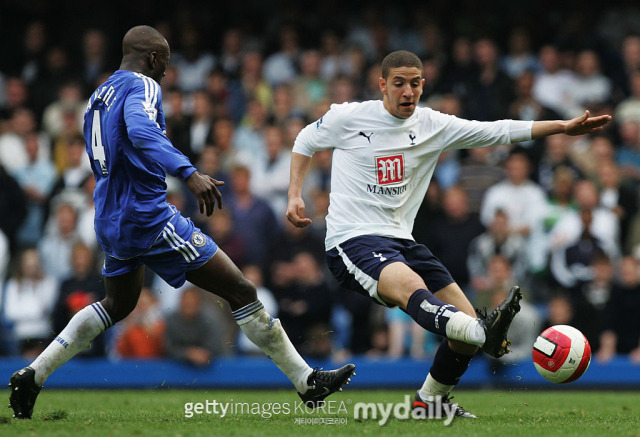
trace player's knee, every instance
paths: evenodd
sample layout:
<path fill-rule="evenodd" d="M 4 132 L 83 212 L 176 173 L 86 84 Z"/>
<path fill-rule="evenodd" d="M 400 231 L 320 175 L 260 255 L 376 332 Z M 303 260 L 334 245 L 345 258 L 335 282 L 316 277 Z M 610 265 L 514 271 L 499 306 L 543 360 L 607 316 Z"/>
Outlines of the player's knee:
<path fill-rule="evenodd" d="M 230 299 L 229 298 L 232 307 L 240 308 L 256 301 L 257 299 L 257 293 L 255 285 L 250 281 L 243 277 L 234 284 L 234 288 L 232 291 Z"/>
<path fill-rule="evenodd" d="M 109 297 L 107 297 L 101 301 L 102 307 L 106 310 L 114 324 L 118 322 L 126 317 L 132 312 L 136 305 L 136 301 L 117 301 Z"/>

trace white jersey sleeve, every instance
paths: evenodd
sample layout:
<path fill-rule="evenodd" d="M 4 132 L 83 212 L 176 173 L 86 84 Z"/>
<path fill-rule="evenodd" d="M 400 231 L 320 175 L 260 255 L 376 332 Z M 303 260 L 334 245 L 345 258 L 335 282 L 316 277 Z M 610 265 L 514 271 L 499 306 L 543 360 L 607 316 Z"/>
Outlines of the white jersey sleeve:
<path fill-rule="evenodd" d="M 445 145 L 445 150 L 460 149 L 477 148 L 495 145 L 508 144 L 531 140 L 531 134 L 533 121 L 507 120 L 509 119 L 487 122 L 462 119 L 454 116 L 432 111 L 435 120 L 440 123 L 445 123 L 442 127 L 441 134 L 440 143 Z"/>
<path fill-rule="evenodd" d="M 341 114 L 349 104 L 332 104 L 330 110 L 318 120 L 306 126 L 298 135 L 294 143 L 292 151 L 307 156 L 312 156 L 315 152 L 332 148 L 339 148 L 340 143 L 339 139 L 341 135 L 343 124 L 343 120 Z"/>

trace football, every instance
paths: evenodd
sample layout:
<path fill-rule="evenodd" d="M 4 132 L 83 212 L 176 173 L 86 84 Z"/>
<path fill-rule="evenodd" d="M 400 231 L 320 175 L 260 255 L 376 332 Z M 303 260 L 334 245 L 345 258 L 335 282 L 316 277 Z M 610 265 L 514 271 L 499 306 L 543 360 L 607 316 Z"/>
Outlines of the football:
<path fill-rule="evenodd" d="M 560 384 L 573 382 L 582 376 L 589 367 L 591 359 L 591 349 L 587 338 L 576 328 L 566 325 L 556 325 L 547 329 L 538 336 L 533 347 L 533 360 L 535 367 L 542 377 L 551 382 Z"/>

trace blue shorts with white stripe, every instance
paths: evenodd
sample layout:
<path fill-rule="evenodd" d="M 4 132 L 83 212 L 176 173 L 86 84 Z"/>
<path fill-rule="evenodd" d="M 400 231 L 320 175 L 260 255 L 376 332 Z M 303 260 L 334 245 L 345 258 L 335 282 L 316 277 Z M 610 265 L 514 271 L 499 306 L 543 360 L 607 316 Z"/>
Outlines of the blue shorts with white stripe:
<path fill-rule="evenodd" d="M 120 259 L 107 255 L 105 261 L 102 272 L 104 276 L 109 277 L 121 275 L 135 270 L 142 264 L 147 266 L 173 287 L 178 288 L 186 282 L 185 273 L 201 266 L 209 260 L 217 252 L 218 247 L 214 241 L 193 224 L 191 220 L 177 212 L 165 226 L 162 232 L 148 250 L 139 256 L 127 259 Z"/>

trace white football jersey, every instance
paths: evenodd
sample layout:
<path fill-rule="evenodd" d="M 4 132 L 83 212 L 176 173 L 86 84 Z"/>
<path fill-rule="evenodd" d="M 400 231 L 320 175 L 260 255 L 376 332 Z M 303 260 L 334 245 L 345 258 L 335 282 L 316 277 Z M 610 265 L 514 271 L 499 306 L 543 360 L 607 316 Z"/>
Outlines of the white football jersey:
<path fill-rule="evenodd" d="M 327 218 L 326 249 L 330 249 L 348 239 L 362 235 L 375 235 L 414 240 L 411 234 L 416 214 L 424 198 L 440 154 L 445 150 L 471 148 L 514 143 L 531 139 L 532 121 L 503 120 L 492 122 L 469 121 L 435 111 L 429 108 L 417 108 L 412 116 L 407 119 L 396 118 L 385 109 L 381 100 L 334 105 L 323 117 L 305 127 L 296 138 L 293 152 L 308 156 L 317 151 L 333 148 L 330 203 Z"/>

